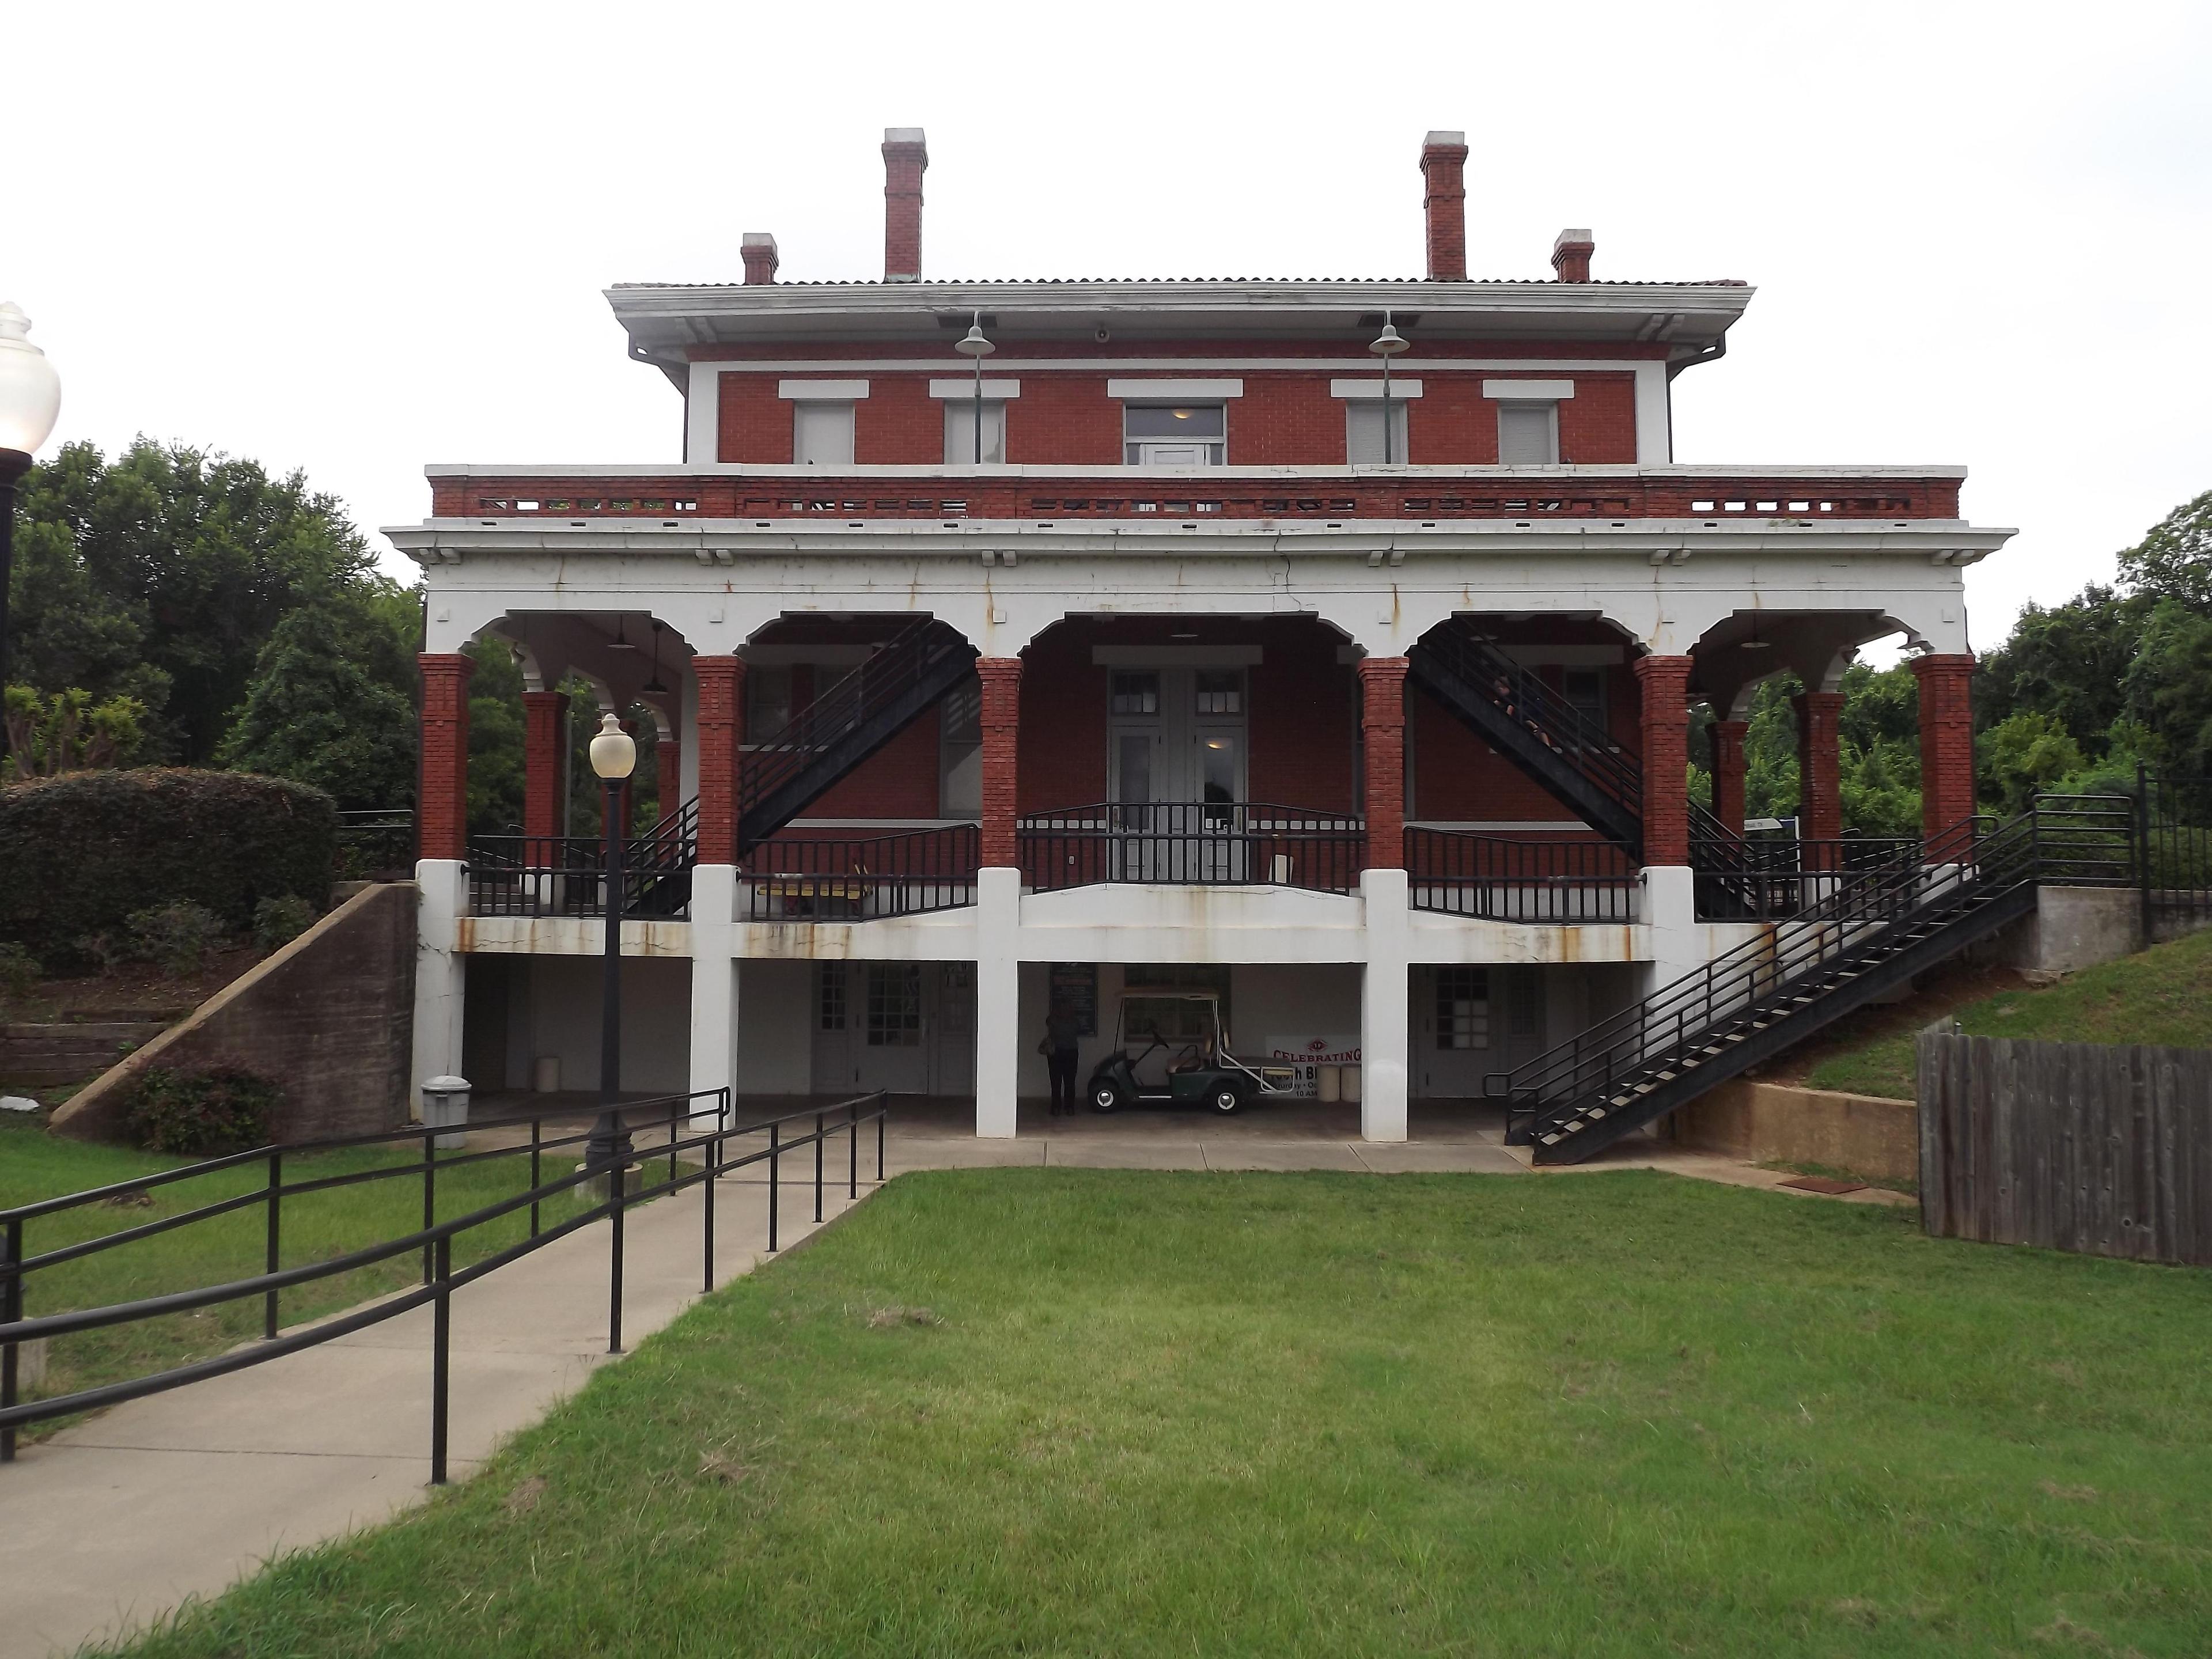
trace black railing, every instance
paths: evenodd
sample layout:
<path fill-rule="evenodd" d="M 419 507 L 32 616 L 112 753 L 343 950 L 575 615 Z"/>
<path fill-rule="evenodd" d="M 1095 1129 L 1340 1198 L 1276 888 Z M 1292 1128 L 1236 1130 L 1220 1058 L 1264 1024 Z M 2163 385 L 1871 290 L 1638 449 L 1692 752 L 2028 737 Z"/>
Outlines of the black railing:
<path fill-rule="evenodd" d="M 605 843 L 603 838 L 506 835 L 471 837 L 468 866 L 471 915 L 601 916 L 606 914 Z M 693 799 L 625 844 L 623 917 L 672 917 L 684 915 L 690 900 L 691 872 L 696 863 L 698 803 Z"/>
<path fill-rule="evenodd" d="M 2124 797 L 2044 797 L 2026 814 L 1990 831 L 1983 817 L 1966 820 L 1924 845 L 1906 840 L 1855 871 L 1837 873 L 1819 883 L 1820 895 L 1785 926 L 1747 941 L 1492 1083 L 1492 1092 L 1508 1096 L 1510 1113 L 1540 1142 L 1583 1111 L 1604 1115 L 1589 1103 L 1651 1075 L 1674 1076 L 1717 1030 L 1753 1018 L 1762 1007 L 1808 1006 L 1825 994 L 1831 968 L 1917 928 L 1923 937 L 1958 915 L 2028 882 L 2128 881 L 2132 874 L 2127 854 L 2136 822 L 2135 804 Z"/>
<path fill-rule="evenodd" d="M 1037 892 L 1106 883 L 1291 886 L 1344 894 L 1358 890 L 1365 856 L 1365 820 L 1358 817 L 1249 802 L 1096 804 L 1023 817 L 1018 823 L 1019 857 L 1026 884 Z"/>
<path fill-rule="evenodd" d="M 609 1352 L 623 1351 L 623 1222 L 626 1208 L 702 1183 L 702 1279 L 706 1291 L 715 1288 L 715 1180 L 762 1162 L 769 1166 L 768 1249 L 780 1249 L 781 1157 L 813 1147 L 814 1220 L 823 1219 L 826 1142 L 847 1136 L 848 1197 L 859 1198 L 860 1125 L 876 1124 L 877 1184 L 884 1181 L 885 1097 L 878 1091 L 821 1109 L 793 1112 L 738 1126 L 730 1122 L 730 1091 L 721 1088 L 624 1103 L 623 1118 L 633 1132 L 662 1127 L 667 1138 L 635 1154 L 666 1163 L 664 1178 L 629 1188 L 627 1160 L 594 1159 L 588 1128 L 547 1136 L 544 1112 L 477 1121 L 469 1131 L 529 1127 L 529 1141 L 439 1158 L 440 1144 L 456 1131 L 432 1126 L 260 1148 L 0 1212 L 0 1462 L 14 1460 L 17 1431 L 25 1425 L 94 1410 L 251 1367 L 434 1305 L 431 1483 L 446 1481 L 451 1293 L 592 1223 L 610 1222 Z M 95 1308 L 27 1317 L 27 1285 L 37 1272 L 257 1205 L 268 1212 L 265 1272 L 247 1278 Z M 21 1345 L 256 1298 L 264 1304 L 262 1341 L 168 1370 L 30 1402 L 18 1399 Z M 280 1267 L 283 1200 L 380 1180 L 421 1182 L 424 1219 L 421 1230 L 289 1269 Z M 33 1255 L 26 1252 L 29 1223 L 90 1206 L 119 1202 L 194 1177 L 258 1164 L 269 1171 L 266 1187 Z M 280 1298 L 287 1290 L 420 1252 L 423 1266 L 420 1287 L 280 1334 Z M 528 1188 L 456 1218 L 434 1221 L 437 1172 L 503 1158 L 528 1159 Z M 420 1143 L 422 1160 L 303 1181 L 283 1179 L 285 1159 L 343 1149 Z M 461 1234 L 527 1209 L 530 1233 L 520 1242 L 458 1269 L 452 1265 L 452 1244 Z M 543 1206 L 594 1183 L 605 1183 L 607 1196 L 549 1225 Z M 544 1180 L 544 1155 L 563 1150 L 585 1158 L 574 1172 Z M 682 1133 L 710 1115 L 712 1128 Z"/>
<path fill-rule="evenodd" d="M 2212 779 L 2154 774 L 2138 767 L 2140 886 L 2145 939 L 2150 939 L 2160 914 L 2196 918 L 2212 917 Z"/>
<path fill-rule="evenodd" d="M 872 836 L 781 836 L 757 845 L 745 856 L 743 878 L 755 921 L 860 920 L 927 913 L 974 903 L 980 830 L 971 823 Z"/>
<path fill-rule="evenodd" d="M 337 811 L 336 875 L 338 879 L 374 879 L 412 873 L 417 849 L 416 815 L 411 806 L 384 809 L 343 809 Z"/>
<path fill-rule="evenodd" d="M 1831 841 L 1737 837 L 1715 823 L 1718 835 L 1692 834 L 1691 857 L 1698 916 L 1702 920 L 1780 920 L 1796 915 L 1819 899 L 1838 875 L 1886 867 L 1901 860 L 1916 860 L 1920 843 L 1917 837 L 1844 837 Z"/>
<path fill-rule="evenodd" d="M 1638 881 L 1634 861 L 1613 842 L 1526 841 L 1409 825 L 1405 842 L 1411 905 L 1419 909 L 1494 921 L 1555 923 L 1617 923 L 1634 921 Z"/>

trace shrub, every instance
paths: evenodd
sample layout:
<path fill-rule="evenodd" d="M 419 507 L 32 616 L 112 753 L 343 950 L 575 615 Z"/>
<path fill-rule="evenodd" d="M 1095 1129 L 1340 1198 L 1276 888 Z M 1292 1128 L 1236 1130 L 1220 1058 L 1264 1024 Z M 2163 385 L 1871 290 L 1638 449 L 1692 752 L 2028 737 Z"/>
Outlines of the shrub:
<path fill-rule="evenodd" d="M 138 1082 L 129 1118 L 133 1132 L 147 1150 L 174 1155 L 214 1157 L 266 1145 L 283 1093 L 272 1082 L 243 1068 L 218 1066 L 186 1073 L 149 1066 Z"/>
<path fill-rule="evenodd" d="M 317 909 L 304 898 L 289 895 L 264 897 L 255 906 L 252 935 L 256 948 L 264 954 L 272 952 L 307 931 L 317 920 Z"/>
<path fill-rule="evenodd" d="M 289 895 L 319 903 L 327 896 L 336 836 L 335 810 L 328 796 L 305 785 L 241 774 L 149 769 L 77 773 L 0 789 L 0 940 L 20 943 L 52 968 L 82 963 L 94 953 L 86 942 L 98 936 L 122 938 L 134 914 L 173 902 L 203 905 L 234 932 L 247 930 L 262 898 Z"/>
<path fill-rule="evenodd" d="M 21 945 L 12 943 L 0 943 L 0 996 L 19 999 L 28 996 L 42 975 L 41 965 L 37 958 Z"/>

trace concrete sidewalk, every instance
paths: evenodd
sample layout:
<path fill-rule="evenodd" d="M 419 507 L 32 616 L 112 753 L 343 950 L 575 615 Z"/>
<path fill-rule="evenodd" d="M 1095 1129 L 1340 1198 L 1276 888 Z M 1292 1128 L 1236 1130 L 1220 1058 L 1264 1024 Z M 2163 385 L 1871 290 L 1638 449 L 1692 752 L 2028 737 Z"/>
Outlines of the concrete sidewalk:
<path fill-rule="evenodd" d="M 211 1597 L 273 1556 L 383 1522 L 427 1495 L 432 1310 L 426 1306 L 361 1332 L 248 1370 L 119 1406 L 22 1451 L 0 1474 L 0 1659 L 35 1659 L 142 1626 L 191 1596 Z M 452 1316 L 449 1477 L 465 1479 L 502 1438 L 532 1423 L 607 1362 L 608 1228 L 596 1223 L 454 1292 Z M 631 1210 L 625 1218 L 624 1345 L 633 1347 L 700 1297 L 705 1278 L 700 1188 Z M 716 1285 L 754 1270 L 766 1257 L 768 1186 L 758 1170 L 746 1170 L 715 1186 Z M 778 1240 L 786 1250 L 814 1233 L 810 1152 L 786 1162 Z M 823 1210 L 825 1224 L 848 1208 L 842 1156 Z"/>

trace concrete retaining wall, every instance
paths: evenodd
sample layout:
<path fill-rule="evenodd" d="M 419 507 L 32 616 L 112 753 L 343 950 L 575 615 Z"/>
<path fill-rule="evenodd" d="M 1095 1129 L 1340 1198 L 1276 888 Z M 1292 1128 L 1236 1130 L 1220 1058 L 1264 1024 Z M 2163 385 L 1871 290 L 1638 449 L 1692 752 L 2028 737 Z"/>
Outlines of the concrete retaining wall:
<path fill-rule="evenodd" d="M 1673 1115 L 1676 1139 L 1681 1145 L 1760 1163 L 1814 1164 L 1882 1179 L 1917 1181 L 1919 1169 L 1917 1113 L 1914 1102 L 1733 1079 Z"/>
<path fill-rule="evenodd" d="M 276 1139 L 292 1141 L 392 1127 L 406 1121 L 410 1110 L 410 1058 L 417 893 L 412 883 L 373 886 L 353 896 L 303 934 L 253 967 L 179 1023 L 112 1066 L 60 1109 L 51 1122 L 55 1132 L 85 1139 L 124 1139 L 135 1080 L 149 1066 L 190 1072 L 216 1066 L 237 1066 L 269 1078 L 283 1090 L 284 1103 L 274 1128 Z"/>

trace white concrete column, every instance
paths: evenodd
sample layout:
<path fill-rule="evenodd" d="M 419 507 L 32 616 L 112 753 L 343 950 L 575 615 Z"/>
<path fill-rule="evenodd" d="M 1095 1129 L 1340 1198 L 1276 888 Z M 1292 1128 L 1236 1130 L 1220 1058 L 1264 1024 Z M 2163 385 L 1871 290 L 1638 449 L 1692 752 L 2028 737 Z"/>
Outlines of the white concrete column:
<path fill-rule="evenodd" d="M 729 1086 L 734 1108 L 738 1036 L 738 978 L 736 963 L 738 870 L 730 865 L 703 865 L 694 867 L 690 910 L 692 947 L 689 1088 L 693 1091 Z"/>
<path fill-rule="evenodd" d="M 983 1138 L 1012 1138 L 1017 1133 L 1018 1078 L 1022 1040 L 1018 947 L 1021 871 L 1009 867 L 984 867 L 978 871 L 976 891 L 976 933 L 977 947 L 975 1044 L 976 1134 Z"/>
<path fill-rule="evenodd" d="M 1362 1006 L 1362 1135 L 1366 1140 L 1397 1142 L 1407 1139 L 1409 1060 L 1411 928 L 1407 875 L 1404 869 L 1369 869 L 1362 874 L 1366 948 Z"/>
<path fill-rule="evenodd" d="M 1647 866 L 1639 872 L 1643 905 L 1641 919 L 1650 931 L 1652 952 L 1644 992 L 1645 995 L 1705 965 L 1706 955 L 1704 931 L 1696 918 L 1694 873 L 1688 866 Z"/>
<path fill-rule="evenodd" d="M 465 957 L 458 950 L 459 925 L 466 911 L 467 879 L 465 864 L 458 860 L 419 860 L 416 872 L 419 895 L 412 1034 L 410 1097 L 428 1078 L 459 1074 L 463 1040 Z"/>

